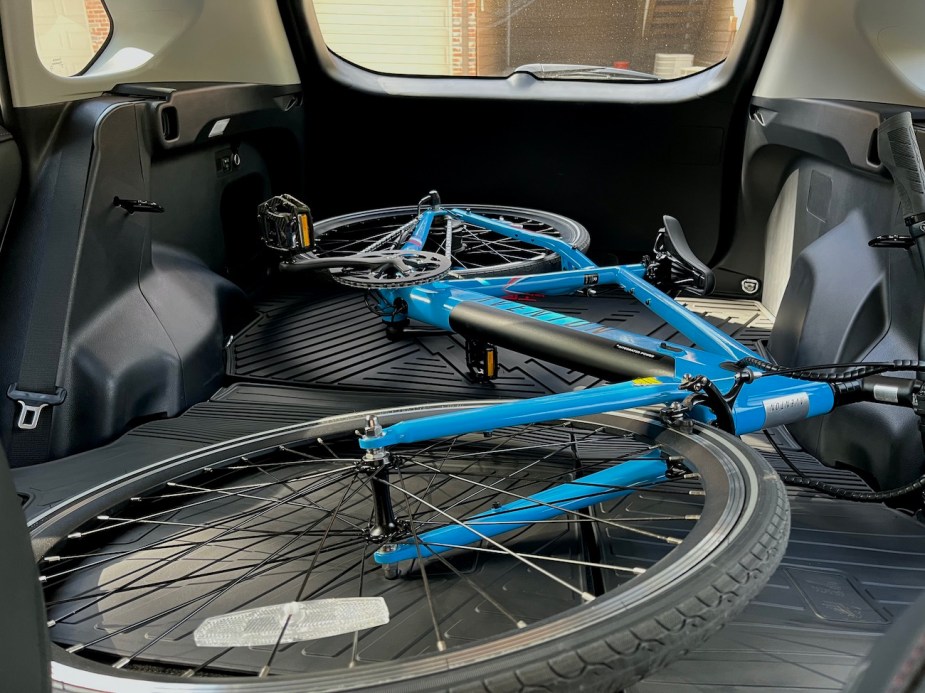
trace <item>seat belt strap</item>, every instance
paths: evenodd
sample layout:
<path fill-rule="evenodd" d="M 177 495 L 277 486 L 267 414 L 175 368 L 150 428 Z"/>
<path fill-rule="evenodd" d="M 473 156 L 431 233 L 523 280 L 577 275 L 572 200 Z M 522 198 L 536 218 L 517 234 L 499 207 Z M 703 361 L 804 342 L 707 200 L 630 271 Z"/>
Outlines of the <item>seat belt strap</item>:
<path fill-rule="evenodd" d="M 10 461 L 13 466 L 23 466 L 48 460 L 51 452 L 53 409 L 66 400 L 67 392 L 57 384 L 59 362 L 67 323 L 80 235 L 93 138 L 85 132 L 67 132 L 67 130 L 83 130 L 87 123 L 71 123 L 57 139 L 64 145 L 46 163 L 33 189 L 47 195 L 45 213 L 40 212 L 25 231 L 37 233 L 33 242 L 44 244 L 45 251 L 39 270 L 17 382 L 8 384 L 5 395 L 16 402 L 10 439 Z"/>

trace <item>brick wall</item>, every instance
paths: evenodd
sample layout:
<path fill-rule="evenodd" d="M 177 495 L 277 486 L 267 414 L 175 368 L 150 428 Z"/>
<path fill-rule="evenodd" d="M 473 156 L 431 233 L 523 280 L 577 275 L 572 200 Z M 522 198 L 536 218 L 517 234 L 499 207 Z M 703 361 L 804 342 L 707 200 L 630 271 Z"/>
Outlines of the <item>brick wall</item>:
<path fill-rule="evenodd" d="M 452 13 L 451 22 L 451 69 L 453 75 L 462 76 L 478 74 L 477 55 L 477 0 L 451 0 Z"/>
<path fill-rule="evenodd" d="M 656 53 L 694 53 L 694 65 L 704 67 L 718 62 L 726 57 L 736 32 L 733 0 L 569 0 L 566 4 L 559 0 L 479 0 L 476 7 L 475 0 L 451 0 L 452 16 L 451 38 L 453 74 L 498 75 L 525 63 L 543 62 L 625 66 L 647 72 L 653 71 Z M 476 72 L 471 71 L 471 53 L 478 47 Z M 476 15 L 477 35 L 470 36 L 473 11 Z"/>
<path fill-rule="evenodd" d="M 84 0 L 84 2 L 91 38 L 92 48 L 94 55 L 108 39 L 111 29 L 111 23 L 107 12 L 103 4 L 102 0 Z"/>

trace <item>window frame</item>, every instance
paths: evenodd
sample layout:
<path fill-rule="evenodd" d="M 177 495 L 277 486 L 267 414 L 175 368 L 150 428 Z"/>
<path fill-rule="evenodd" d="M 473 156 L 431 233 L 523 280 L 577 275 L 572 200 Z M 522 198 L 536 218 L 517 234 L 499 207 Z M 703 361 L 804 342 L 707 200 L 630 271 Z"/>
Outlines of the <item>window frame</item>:
<path fill-rule="evenodd" d="M 333 52 L 325 42 L 312 0 L 295 0 L 294 7 L 308 35 L 311 54 L 324 74 L 344 86 L 373 94 L 408 97 L 438 97 L 511 100 L 672 103 L 694 99 L 721 90 L 735 80 L 746 67 L 752 52 L 748 48 L 761 44 L 760 38 L 767 25 L 778 22 L 780 0 L 749 0 L 738 32 L 726 59 L 693 75 L 654 82 L 640 82 L 538 79 L 527 73 L 514 73 L 506 77 L 422 75 L 401 75 L 377 72 L 355 64 Z"/>
<path fill-rule="evenodd" d="M 113 37 L 115 30 L 115 26 L 112 15 L 107 4 L 107 0 L 98 0 L 98 1 L 106 13 L 109 21 L 109 31 L 105 40 L 88 62 L 80 71 L 70 77 L 80 77 L 85 75 L 88 71 L 92 69 L 94 65 L 109 45 Z"/>
<path fill-rule="evenodd" d="M 225 0 L 107 0 L 106 8 L 112 28 L 109 41 L 82 74 L 66 77 L 49 72 L 39 59 L 34 34 L 32 2 L 0 2 L 0 20 L 13 108 L 21 108 L 88 99 L 109 92 L 120 83 L 181 83 L 188 82 L 265 84 L 275 86 L 291 86 L 299 83 L 298 73 L 277 0 L 246 0 L 237 12 L 228 12 Z M 144 62 L 110 65 L 110 60 L 124 50 L 139 50 L 149 54 Z M 153 33 L 144 18 L 149 15 L 164 19 Z M 175 7 L 181 15 L 164 14 Z"/>

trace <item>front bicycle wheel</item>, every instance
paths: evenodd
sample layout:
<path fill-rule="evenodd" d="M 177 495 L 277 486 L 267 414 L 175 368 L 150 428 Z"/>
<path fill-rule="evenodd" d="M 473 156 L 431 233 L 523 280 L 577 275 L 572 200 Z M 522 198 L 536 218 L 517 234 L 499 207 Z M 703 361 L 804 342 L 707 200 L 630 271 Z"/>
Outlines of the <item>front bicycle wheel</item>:
<path fill-rule="evenodd" d="M 554 271 L 560 268 L 560 257 L 553 251 L 535 246 L 468 223 L 454 220 L 451 235 L 451 256 L 454 273 L 462 277 L 493 276 Z M 418 208 L 413 206 L 371 210 L 339 216 L 316 222 L 314 255 L 318 257 L 336 257 L 374 250 L 400 248 L 407 234 L 401 232 L 416 219 Z M 590 244 L 590 237 L 584 226 L 564 216 L 544 211 L 515 207 L 484 205 L 443 205 L 448 209 L 455 206 L 495 220 L 501 220 L 529 231 L 559 238 L 580 251 L 585 252 Z M 433 224 L 424 250 L 445 254 L 447 217 L 438 217 Z"/>
<path fill-rule="evenodd" d="M 282 429 L 196 453 L 95 488 L 47 513 L 32 529 L 41 569 L 54 654 L 53 678 L 77 691 L 133 691 L 294 691 L 430 690 L 621 689 L 697 644 L 741 609 L 765 584 L 783 554 L 790 524 L 783 485 L 765 461 L 739 441 L 715 429 L 697 426 L 691 434 L 667 428 L 649 413 L 625 412 L 447 438 L 391 449 L 400 462 L 389 481 L 396 516 L 412 539 L 452 517 L 463 519 L 635 457 L 661 457 L 674 477 L 638 485 L 627 495 L 514 530 L 492 542 L 411 560 L 396 580 L 374 562 L 369 529 L 375 520 L 370 477 L 359 460 L 356 435 L 364 420 L 355 414 Z M 248 647 L 196 647 L 193 632 L 205 618 L 268 605 L 350 597 L 383 597 L 391 614 L 387 624 L 352 633 L 290 643 L 279 640 Z M 445 404 L 379 412 L 382 424 L 471 405 Z"/>

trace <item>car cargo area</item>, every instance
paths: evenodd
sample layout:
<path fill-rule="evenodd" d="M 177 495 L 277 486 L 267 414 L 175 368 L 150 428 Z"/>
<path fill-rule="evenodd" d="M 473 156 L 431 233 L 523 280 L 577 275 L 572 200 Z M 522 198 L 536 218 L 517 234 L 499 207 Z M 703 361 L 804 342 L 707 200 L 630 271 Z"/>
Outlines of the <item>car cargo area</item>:
<path fill-rule="evenodd" d="M 0 0 L 0 429 L 0 588 L 10 625 L 0 628 L 0 689 L 14 693 L 539 693 L 758 693 L 923 693 L 925 689 L 925 139 L 925 4 L 917 0 L 279 0 Z"/>
<path fill-rule="evenodd" d="M 594 386 L 597 380 L 507 351 L 501 353 L 501 375 L 490 385 L 470 381 L 459 337 L 426 333 L 391 342 L 378 318 L 369 311 L 361 294 L 322 280 L 316 286 L 268 288 L 253 304 L 257 317 L 230 340 L 225 352 L 227 384 L 177 417 L 140 424 L 110 444 L 43 465 L 16 469 L 14 477 L 31 521 L 52 511 L 62 500 L 140 469 L 166 465 L 187 453 L 220 449 L 233 441 L 329 416 L 438 401 L 527 397 Z M 794 487 L 789 491 L 793 525 L 785 559 L 764 591 L 737 618 L 697 649 L 632 687 L 632 691 L 707 690 L 842 690 L 875 642 L 921 591 L 925 527 L 908 513 L 879 504 L 861 504 Z M 597 296 L 540 300 L 541 307 L 685 343 L 678 335 L 624 292 L 604 292 Z M 794 472 L 850 490 L 868 490 L 863 480 L 850 471 L 828 468 L 803 451 L 784 428 L 775 428 L 744 438 L 781 472 Z M 774 321 L 758 300 L 687 299 L 686 305 L 761 353 Z"/>

